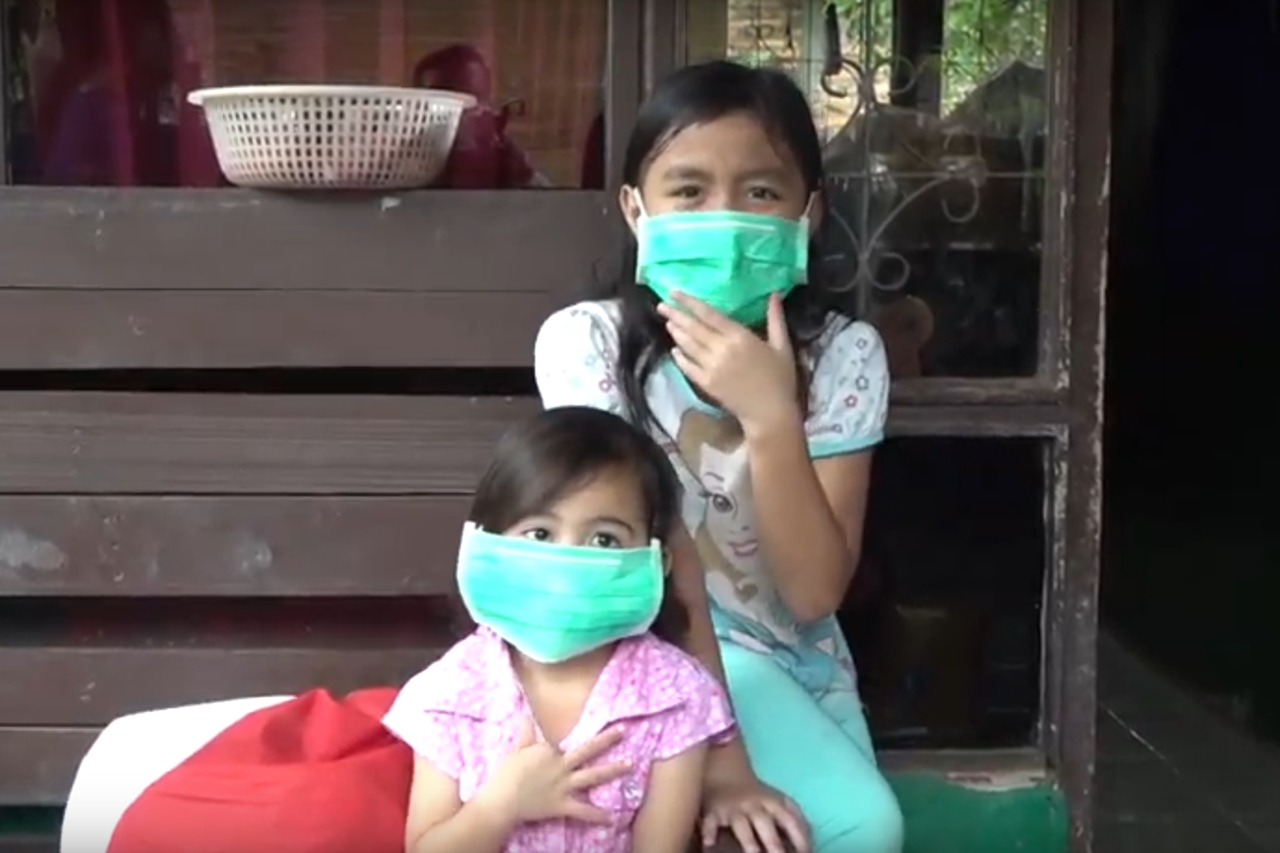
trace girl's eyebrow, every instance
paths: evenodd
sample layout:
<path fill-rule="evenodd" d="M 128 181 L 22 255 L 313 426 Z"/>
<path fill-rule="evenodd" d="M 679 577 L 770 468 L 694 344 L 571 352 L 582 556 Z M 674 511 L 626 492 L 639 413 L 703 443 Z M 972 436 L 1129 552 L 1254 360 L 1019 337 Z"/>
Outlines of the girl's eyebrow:
<path fill-rule="evenodd" d="M 618 517 L 609 515 L 593 517 L 592 523 L 604 523 L 616 525 L 621 527 L 631 534 L 635 534 L 635 529 L 633 525 Z"/>
<path fill-rule="evenodd" d="M 710 180 L 710 173 L 704 169 L 693 166 L 677 164 L 669 167 L 664 171 L 662 177 L 667 180 Z"/>
<path fill-rule="evenodd" d="M 785 167 L 778 165 L 771 165 L 767 166 L 763 166 L 746 172 L 740 177 L 746 180 L 758 180 L 762 179 L 779 180 L 785 179 L 789 173 Z"/>
<path fill-rule="evenodd" d="M 676 164 L 667 168 L 662 174 L 663 180 L 690 180 L 708 182 L 712 180 L 711 174 L 706 170 L 696 166 Z M 784 166 L 771 164 L 749 170 L 737 176 L 742 181 L 768 180 L 777 181 L 784 181 L 790 173 Z"/>

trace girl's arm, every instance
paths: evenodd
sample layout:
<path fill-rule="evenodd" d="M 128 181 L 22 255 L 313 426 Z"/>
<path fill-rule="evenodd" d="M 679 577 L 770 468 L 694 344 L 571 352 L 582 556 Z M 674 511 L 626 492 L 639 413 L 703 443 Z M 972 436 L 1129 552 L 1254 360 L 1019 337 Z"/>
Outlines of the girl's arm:
<path fill-rule="evenodd" d="M 474 798 L 465 805 L 460 801 L 457 782 L 442 772 L 425 759 L 415 756 L 406 827 L 406 853 L 502 853 L 515 828 L 501 810 L 489 809 L 484 798 Z"/>
<path fill-rule="evenodd" d="M 632 849 L 646 853 L 683 853 L 688 850 L 693 839 L 700 808 L 704 769 L 708 754 L 706 743 L 697 745 L 670 759 L 655 762 L 652 766 L 644 800 L 633 824 L 633 838 Z"/>
<path fill-rule="evenodd" d="M 801 623 L 812 622 L 837 612 L 856 571 L 861 549 L 872 455 L 870 450 L 811 461 L 804 424 L 798 410 L 763 424 L 743 424 L 750 464 L 757 530 L 779 593 L 792 615 Z"/>
<path fill-rule="evenodd" d="M 855 573 L 862 551 L 864 522 L 874 446 L 883 439 L 888 404 L 889 376 L 884 344 L 874 329 L 865 323 L 853 323 L 840 329 L 825 343 L 812 377 L 808 420 L 798 407 L 779 407 L 764 418 L 742 423 L 749 458 L 757 531 L 779 594 L 797 620 L 808 623 L 837 612 Z"/>
<path fill-rule="evenodd" d="M 683 645 L 685 650 L 710 671 L 725 689 L 725 694 L 728 698 L 728 686 L 719 647 L 711 621 L 704 569 L 693 542 L 685 529 L 680 527 L 671 544 L 672 554 L 672 579 L 677 596 L 686 609 L 689 621 L 689 629 Z M 740 737 L 710 748 L 706 764 L 708 782 L 713 785 L 720 782 L 759 785 Z"/>

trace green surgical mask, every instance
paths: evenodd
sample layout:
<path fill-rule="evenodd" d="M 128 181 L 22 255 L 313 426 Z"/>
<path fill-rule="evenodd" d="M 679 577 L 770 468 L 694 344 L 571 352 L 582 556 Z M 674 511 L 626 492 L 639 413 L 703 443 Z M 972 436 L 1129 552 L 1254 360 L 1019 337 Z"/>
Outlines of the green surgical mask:
<path fill-rule="evenodd" d="M 767 317 L 769 296 L 776 293 L 783 298 L 808 279 L 810 230 L 808 208 L 801 220 L 724 210 L 679 212 L 648 216 L 641 205 L 636 227 L 638 247 L 636 281 L 652 289 L 663 302 L 671 303 L 673 291 L 680 291 L 703 301 L 745 326 L 760 326 Z M 638 205 L 640 195 L 633 190 Z"/>
<path fill-rule="evenodd" d="M 656 618 L 663 598 L 664 574 L 662 550 L 656 540 L 644 548 L 618 549 L 570 546 L 486 532 L 469 521 L 464 528 L 457 566 L 457 578 L 462 600 L 475 623 L 490 629 L 524 655 L 543 664 L 563 662 L 622 639 L 646 633 Z"/>

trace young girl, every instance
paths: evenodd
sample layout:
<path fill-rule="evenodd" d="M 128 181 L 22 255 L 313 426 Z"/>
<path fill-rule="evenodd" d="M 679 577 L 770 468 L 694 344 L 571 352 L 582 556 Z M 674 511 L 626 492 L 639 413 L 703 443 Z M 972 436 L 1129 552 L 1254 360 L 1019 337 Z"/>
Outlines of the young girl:
<path fill-rule="evenodd" d="M 731 735 L 733 723 L 722 688 L 701 665 L 669 643 L 682 638 L 688 619 L 665 585 L 667 541 L 677 524 L 679 484 L 669 462 L 652 439 L 620 418 L 592 408 L 562 408 L 544 413 L 505 436 L 476 496 L 458 558 L 458 589 L 478 629 L 406 685 L 382 722 L 415 750 L 416 754 L 406 831 L 407 853 L 630 853 L 684 853 L 695 833 L 708 742 Z"/>
<path fill-rule="evenodd" d="M 872 448 L 883 438 L 889 384 L 883 343 L 872 327 L 853 318 L 819 278 L 812 239 L 822 216 L 822 151 L 804 94 L 783 73 L 714 62 L 683 68 L 661 83 L 640 112 L 625 155 L 620 205 L 637 243 L 635 261 L 603 299 L 568 307 L 547 319 L 536 342 L 535 369 L 543 406 L 588 405 L 623 415 L 660 439 L 684 485 L 681 534 L 673 543 L 673 581 L 691 615 L 688 648 L 714 670 L 723 669 L 746 749 L 734 742 L 710 753 L 703 831 L 708 842 L 723 827 L 731 829 L 747 851 L 783 852 L 780 836 L 789 835 L 797 848 L 825 853 L 896 853 L 902 846 L 902 816 L 892 792 L 877 769 L 849 651 L 835 616 L 858 565 Z M 798 806 L 809 831 L 791 813 Z"/>

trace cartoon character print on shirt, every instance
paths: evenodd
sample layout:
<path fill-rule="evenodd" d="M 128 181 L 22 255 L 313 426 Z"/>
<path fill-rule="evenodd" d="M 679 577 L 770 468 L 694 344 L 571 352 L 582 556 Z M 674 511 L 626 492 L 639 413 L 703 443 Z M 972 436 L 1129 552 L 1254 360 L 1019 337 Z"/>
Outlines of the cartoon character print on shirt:
<path fill-rule="evenodd" d="M 836 619 L 829 617 L 805 628 L 803 632 L 804 642 L 800 648 L 804 650 L 790 668 L 794 676 L 810 694 L 820 699 L 843 693 L 857 696 L 856 676 L 849 648 Z"/>
<path fill-rule="evenodd" d="M 738 460 L 736 451 L 743 450 L 741 433 L 736 423 L 729 418 L 718 418 L 697 409 L 689 409 L 682 416 L 676 438 L 676 446 L 680 459 L 692 475 L 703 499 L 704 509 L 700 520 L 690 531 L 706 571 L 714 591 L 729 592 L 729 596 L 716 596 L 721 602 L 735 600 L 744 604 L 753 600 L 760 591 L 751 573 L 739 567 L 757 557 L 760 548 L 749 520 L 749 508 L 734 500 L 732 488 L 745 472 L 745 454 Z"/>
<path fill-rule="evenodd" d="M 765 571 L 750 498 L 750 471 L 740 426 L 731 418 L 720 418 L 694 407 L 684 412 L 675 438 L 679 456 L 701 490 L 703 510 L 695 528 L 690 530 L 707 575 L 708 590 L 718 606 L 734 616 L 745 631 L 731 631 L 734 640 L 751 649 L 773 652 L 778 641 L 791 642 L 798 638 L 791 619 L 779 612 L 781 605 Z M 763 622 L 766 630 L 749 630 Z"/>

